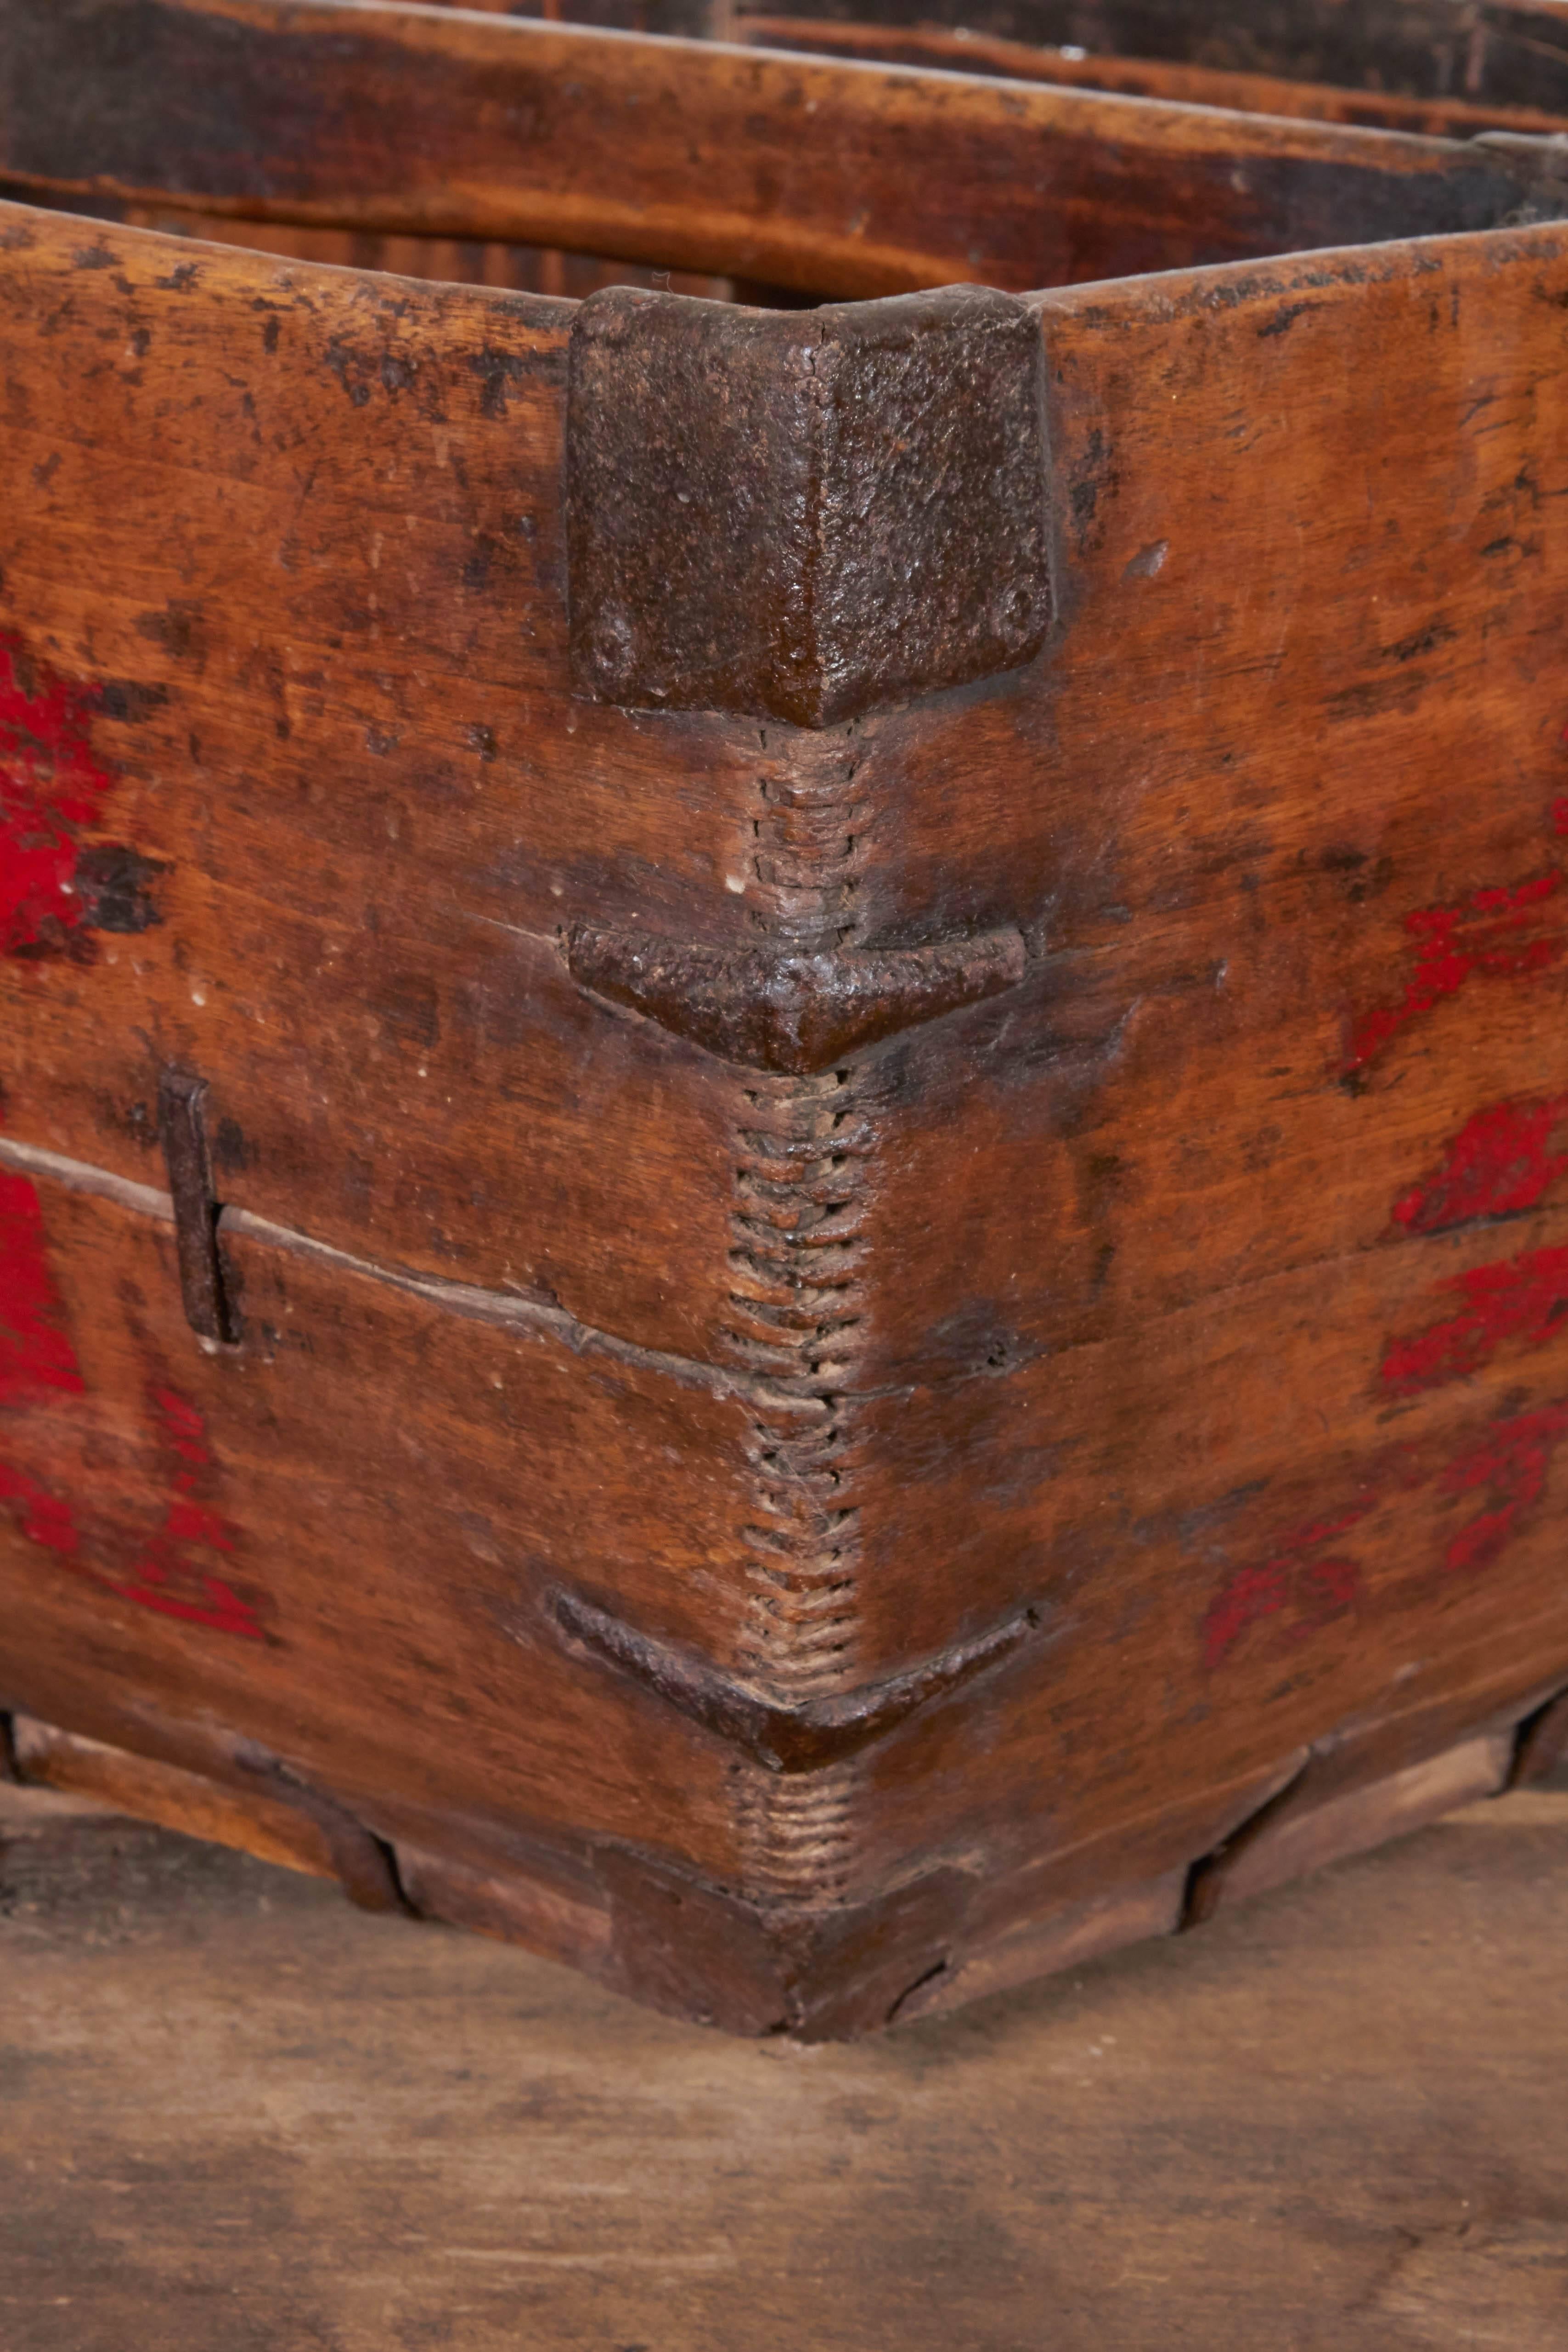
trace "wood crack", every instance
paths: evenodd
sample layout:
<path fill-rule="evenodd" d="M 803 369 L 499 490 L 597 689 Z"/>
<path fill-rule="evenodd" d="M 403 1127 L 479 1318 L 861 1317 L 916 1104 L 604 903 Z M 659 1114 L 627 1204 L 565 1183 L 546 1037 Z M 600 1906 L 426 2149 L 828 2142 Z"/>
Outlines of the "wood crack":
<path fill-rule="evenodd" d="M 538 1330 L 579 1355 L 598 1356 L 661 1374 L 679 1383 L 808 1420 L 823 1420 L 827 1412 L 816 1382 L 798 1374 L 800 1359 L 792 1351 L 780 1353 L 773 1378 L 761 1371 L 762 1354 L 748 1361 L 745 1349 L 731 1339 L 737 1367 L 647 1347 L 536 1300 L 373 1261 L 232 1204 L 222 1208 L 216 1225 L 219 1237 L 231 1234 L 304 1255 L 359 1278 L 388 1286 L 461 1317 L 503 1328 Z M 111 1202 L 135 1214 L 175 1224 L 177 1213 L 171 1193 L 10 1137 L 0 1137 L 0 1165 Z M 777 1328 L 820 1328 L 820 1303 L 792 1286 L 774 1304 L 749 1296 L 745 1304 L 750 1319 L 781 1317 Z M 946 1376 L 942 1381 L 900 1381 L 842 1390 L 858 1402 L 999 1376 L 994 1367 L 984 1366 Z M 819 1266 L 817 1288 L 831 1288 L 837 1279 L 831 1268 Z M 764 1260 L 748 1255 L 748 1264 L 765 1273 Z"/>

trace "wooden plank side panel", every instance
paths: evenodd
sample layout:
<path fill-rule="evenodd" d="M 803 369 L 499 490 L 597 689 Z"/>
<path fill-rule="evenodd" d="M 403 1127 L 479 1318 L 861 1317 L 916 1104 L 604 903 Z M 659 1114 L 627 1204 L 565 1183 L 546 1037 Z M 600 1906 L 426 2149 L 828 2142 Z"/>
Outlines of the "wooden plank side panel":
<path fill-rule="evenodd" d="M 560 461 L 565 305 L 295 267 L 9 208 L 0 291 L 8 328 L 10 494 L 0 527 L 0 667 L 9 888 L 1 959 L 10 1132 L 138 1180 L 158 1181 L 153 1102 L 171 1063 L 209 1080 L 223 1198 L 351 1250 L 449 1277 L 516 1287 L 637 1339 L 689 1349 L 710 1339 L 723 1288 L 731 1110 L 723 1073 L 647 1024 L 590 1006 L 565 975 L 559 934 L 584 913 L 689 934 L 746 918 L 724 879 L 750 843 L 754 772 L 716 721 L 668 724 L 566 700 Z"/>
<path fill-rule="evenodd" d="M 1324 80 L 1282 79 L 1282 71 L 1247 71 L 1217 63 L 1087 52 L 1078 41 L 1035 47 L 1027 37 L 976 31 L 973 0 L 965 0 L 965 21 L 947 30 L 921 9 L 921 22 L 904 21 L 904 9 L 864 10 L 867 21 L 836 22 L 805 15 L 738 12 L 734 37 L 759 47 L 999 77 L 1162 100 L 1450 138 L 1466 138 L 1496 128 L 1538 137 L 1556 132 L 1564 118 L 1549 110 L 1554 96 L 1568 107 L 1568 72 L 1510 102 L 1490 102 L 1476 92 L 1415 95 L 1372 87 L 1341 87 Z M 1194 26 L 1194 48 L 1214 29 L 1206 10 L 1201 29 Z M 1078 9 L 1072 30 L 1080 33 L 1083 10 Z"/>
<path fill-rule="evenodd" d="M 1119 76 L 1161 68 L 1171 79 L 1156 88 L 1198 100 L 1196 83 L 1262 77 L 1326 95 L 1362 95 L 1370 104 L 1458 105 L 1467 100 L 1500 106 L 1568 108 L 1568 24 L 1560 0 L 1373 0 L 1352 9 L 1341 0 L 1298 0 L 1263 7 L 1249 0 L 805 0 L 791 15 L 841 38 L 875 26 L 931 34 L 949 26 L 985 42 L 1057 53 L 1052 64 L 1086 79 L 1107 68 Z M 1214 97 L 1200 103 L 1249 103 Z"/>
<path fill-rule="evenodd" d="M 16 1773 L 26 1786 L 46 1788 L 100 1802 L 106 1809 L 156 1822 L 208 1843 L 221 1843 L 312 1876 L 336 1877 L 331 1847 L 321 1827 L 288 1804 L 260 1793 L 246 1798 L 196 1774 L 64 1731 L 19 1714 L 10 1723 Z"/>
<path fill-rule="evenodd" d="M 143 0 L 132 43 L 110 0 L 14 0 L 0 30 L 0 82 L 10 93 L 0 128 L 0 173 L 28 184 L 137 197 L 179 194 L 205 208 L 399 233 L 513 239 L 743 276 L 849 297 L 978 278 L 1015 289 L 1331 243 L 1488 226 L 1515 210 L 1526 191 L 1502 161 L 1391 133 L 1371 142 L 1332 126 L 1272 122 L 1087 94 L 949 78 L 416 9 L 278 6 L 262 0 Z"/>
<path fill-rule="evenodd" d="M 1126 1828 L 1359 1726 L 1453 1700 L 1456 1741 L 1490 1707 L 1514 1703 L 1520 1721 L 1568 1675 L 1568 1587 L 1561 1570 L 1567 1426 L 1560 1314 L 1531 1343 L 1520 1334 L 1424 1391 L 1393 1396 L 1377 1379 L 1387 1341 L 1370 1271 L 1328 1297 L 1315 1272 L 1250 1288 L 1103 1351 L 1089 1347 L 1006 1378 L 972 1381 L 961 1412 L 952 1389 L 864 1408 L 854 1426 L 871 1463 L 858 1486 L 858 1637 L 869 1662 L 1032 1604 L 1040 1631 L 987 1679 L 895 1735 L 865 1763 L 863 1867 L 982 1841 L 997 1869 L 1026 1849 L 1043 1854 Z M 1422 1294 L 1412 1291 L 1413 1325 L 1426 1333 Z"/>
<path fill-rule="evenodd" d="M 954 699 L 921 743 L 902 715 L 868 721 L 858 772 L 866 930 L 1017 921 L 1037 956 L 1023 989 L 873 1055 L 854 1079 L 858 1108 L 874 1134 L 857 1203 L 867 1313 L 839 1418 L 858 1448 L 854 1641 L 868 1675 L 1033 1607 L 1038 1630 L 977 1689 L 904 1727 L 858 1767 L 865 1874 L 981 1849 L 994 1873 L 1099 1841 L 1106 1874 L 1133 1826 L 1364 1727 L 1450 1706 L 1439 1745 L 1461 1743 L 1489 1711 L 1540 1706 L 1568 1663 L 1561 1447 L 1568 1430 L 1568 1066 L 1563 1058 L 1565 706 L 1557 663 L 1568 585 L 1552 502 L 1561 495 L 1568 252 L 1547 231 L 1063 298 L 1042 304 L 1051 369 L 1062 627 L 1037 670 L 999 691 Z"/>
<path fill-rule="evenodd" d="M 551 1593 L 564 1582 L 720 1651 L 741 1606 L 728 1566 L 743 1509 L 745 1407 L 718 1381 L 620 1354 L 579 1353 L 537 1319 L 468 1316 L 246 1229 L 226 1235 L 250 1335 L 242 1349 L 202 1348 L 183 1323 L 172 1224 L 143 1202 L 3 1172 L 8 1283 L 0 1355 L 0 1698 L 51 1724 L 233 1780 L 237 1741 L 263 1753 L 376 1831 L 479 1861 L 610 1840 L 658 1849 L 721 1878 L 738 1875 L 733 1789 L 722 1751 L 670 1710 L 567 1650 L 552 1614 Z"/>
<path fill-rule="evenodd" d="M 73 196 L 51 195 L 50 207 L 172 236 L 221 243 L 294 260 L 579 300 L 607 286 L 632 285 L 721 301 L 736 299 L 731 279 L 710 273 L 673 271 L 539 247 L 468 239 L 379 236 L 370 233 L 207 215 L 167 202 L 135 205 L 101 195 Z"/>
<path fill-rule="evenodd" d="M 882 1284 L 868 1357 L 879 1377 L 928 1376 L 1129 1327 L 1203 1292 L 1356 1251 L 1392 1249 L 1478 1214 L 1513 1213 L 1545 1197 L 1561 1175 L 1552 1106 L 1568 1086 L 1559 1016 L 1568 979 L 1568 706 L 1555 654 L 1568 614 L 1568 553 L 1551 520 L 1563 492 L 1568 248 L 1552 229 L 1055 298 L 1041 309 L 1050 364 L 1060 627 L 1038 668 L 996 690 L 863 723 L 855 783 L 863 859 L 856 904 L 868 939 L 1016 923 L 1036 958 L 1023 989 L 887 1049 L 863 1078 L 868 1111 L 889 1139 L 868 1180 L 868 1234 L 900 1273 Z"/>

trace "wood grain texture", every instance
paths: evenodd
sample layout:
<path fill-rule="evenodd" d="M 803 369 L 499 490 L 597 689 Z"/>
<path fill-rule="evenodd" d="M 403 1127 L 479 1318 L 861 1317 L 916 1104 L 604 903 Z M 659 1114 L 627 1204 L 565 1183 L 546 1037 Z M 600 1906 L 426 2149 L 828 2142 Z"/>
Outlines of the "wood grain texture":
<path fill-rule="evenodd" d="M 1175 102 L 1459 138 L 1493 129 L 1549 135 L 1568 113 L 1568 27 L 1558 0 L 1382 0 L 1350 10 L 1339 0 L 1282 0 L 1282 5 L 1213 5 L 1210 0 L 811 0 L 793 13 L 744 0 L 731 7 L 686 0 L 482 0 L 488 10 L 515 17 L 555 14 L 563 20 L 745 42 L 749 45 L 1004 77 Z"/>
<path fill-rule="evenodd" d="M 219 1198 L 378 1259 L 519 1292 L 653 1345 L 700 1346 L 717 1322 L 728 1204 L 726 1080 L 675 1040 L 647 1048 L 570 982 L 557 942 L 570 918 L 654 922 L 686 935 L 746 920 L 723 882 L 750 836 L 756 763 L 719 731 L 694 777 L 658 723 L 567 701 L 560 459 L 567 304 L 307 270 L 12 211 L 1 294 L 11 336 L 11 494 L 0 532 L 0 663 L 13 730 L 65 697 L 95 781 L 85 831 L 131 845 L 149 870 L 140 909 L 107 928 L 84 915 L 69 851 L 0 966 L 10 1039 L 4 1074 L 10 1133 L 160 1185 L 156 1101 L 167 1066 L 205 1080 Z M 36 824 L 48 820 L 52 770 L 24 776 Z"/>
<path fill-rule="evenodd" d="M 1568 2157 L 1555 2053 L 1568 2035 L 1568 1797 L 1536 1793 L 1488 1804 L 1171 1938 L 847 2049 L 721 2042 L 516 1951 L 353 1914 L 317 1884 L 120 1822 L 41 1820 L 42 1797 L 0 1788 L 0 1945 L 6 1991 L 0 2024 L 8 2128 L 0 2148 L 0 2304 L 10 2352 L 180 2352 L 220 2331 L 247 2352 L 368 2352 L 457 2341 L 468 2352 L 647 2343 L 705 2352 L 773 2352 L 780 2344 L 975 2352 L 1136 2352 L 1189 2343 L 1210 2352 L 1452 2352 L 1479 2344 L 1558 2352 L 1568 2326 L 1562 2251 L 1568 2217 Z"/>
<path fill-rule="evenodd" d="M 965 5 L 964 21 L 947 28 L 923 4 L 918 12 L 866 7 L 850 22 L 804 14 L 738 13 L 732 36 L 758 47 L 1002 78 L 1159 100 L 1458 139 L 1500 129 L 1531 136 L 1552 135 L 1561 128 L 1568 100 L 1568 79 L 1544 75 L 1545 85 L 1510 103 L 1489 102 L 1484 94 L 1415 94 L 1230 67 L 1156 57 L 1086 52 L 1080 41 L 1039 47 L 1026 37 L 999 36 L 975 29 L 973 5 Z M 1190 45 L 1194 52 L 1214 42 L 1215 21 L 1208 11 L 1191 24 Z M 1061 34 L 1084 30 L 1079 21 L 1052 28 Z M 1383 52 L 1377 51 L 1368 72 L 1383 71 Z"/>
<path fill-rule="evenodd" d="M 581 300 L 612 284 L 672 291 L 704 299 L 736 299 L 732 279 L 710 273 L 671 270 L 547 247 L 470 239 L 376 236 L 369 232 L 210 215 L 172 203 L 131 204 L 100 194 L 72 196 L 62 192 L 50 194 L 51 208 L 178 237 L 221 243 L 291 260 L 390 273 L 396 276 Z"/>
<path fill-rule="evenodd" d="M 224 1245 L 250 1336 L 239 1351 L 204 1351 L 181 1314 L 172 1223 L 100 1195 L 52 1185 L 45 1217 L 58 1311 L 77 1355 L 79 1386 L 8 1413 L 4 1676 L 7 1701 L 58 1725 L 222 1775 L 229 1733 L 254 1744 L 387 1837 L 466 1819 L 481 1853 L 535 1824 L 631 1838 L 662 1813 L 679 1831 L 688 1860 L 722 1874 L 738 1867 L 721 1750 L 695 1742 L 682 1720 L 573 1663 L 542 1605 L 561 1580 L 616 1591 L 616 1558 L 624 1561 L 626 1605 L 721 1650 L 739 1611 L 705 1571 L 744 1505 L 743 1407 L 722 1375 L 696 1369 L 682 1381 L 626 1349 L 595 1358 L 526 1308 L 477 1318 L 255 1229 L 230 1228 Z M 603 1465 L 596 1507 L 576 1492 L 584 1461 Z M 699 1853 L 704 1812 L 715 1843 Z"/>
<path fill-rule="evenodd" d="M 1531 173 L 1500 156 L 1391 132 L 1373 142 L 1334 126 L 1258 121 L 1142 101 L 814 60 L 352 0 L 348 8 L 267 0 L 137 0 L 133 21 L 118 0 L 13 0 L 0 30 L 0 174 L 22 189 L 185 199 L 203 210 L 400 234 L 520 241 L 755 278 L 853 299 L 977 279 L 1013 290 L 1308 247 L 1492 226 L 1531 200 Z"/>
<path fill-rule="evenodd" d="M 867 721 L 849 747 L 858 937 L 870 940 L 1011 923 L 1036 950 L 1023 988 L 942 1033 L 912 1034 L 864 1074 L 861 1100 L 901 1139 L 883 1166 L 888 1234 L 920 1237 L 879 1318 L 877 1371 L 960 1371 L 1102 1334 L 1250 1278 L 1312 1262 L 1450 1249 L 1487 1210 L 1484 1148 L 1473 1199 L 1436 1203 L 1449 1154 L 1485 1103 L 1551 1101 L 1565 1081 L 1554 1062 L 1565 708 L 1546 651 L 1568 594 L 1552 511 L 1564 383 L 1555 313 L 1565 249 L 1549 233 L 1051 298 L 1040 311 L 1048 356 L 1062 622 L 1046 663 L 1017 689 Z M 1006 1177 L 953 1198 L 962 1223 L 940 1227 L 938 1166 L 962 1131 Z M 978 1304 L 948 1339 L 925 1284 L 959 1261 Z M 1555 1161 L 1546 1144 L 1507 1213 L 1549 1213 Z M 1486 1072 L 1474 1101 L 1444 1099 L 1458 1067 Z"/>
<path fill-rule="evenodd" d="M 1515 1741 L 1509 1732 L 1477 1738 L 1391 1775 L 1313 1803 L 1294 1804 L 1294 1790 L 1259 1818 L 1254 1829 L 1220 1852 L 1205 1881 L 1200 1916 L 1206 1916 L 1220 1904 L 1259 1894 L 1339 1858 L 1365 1851 L 1503 1790 L 1510 1769 Z"/>
<path fill-rule="evenodd" d="M 1544 1742 L 1568 1683 L 1562 1585 L 1564 230 L 1547 226 L 1354 249 L 1011 298 L 900 302 L 764 320 L 636 296 L 597 307 L 265 257 L 8 206 L 0 216 L 16 494 L 0 526 L 6 1133 L 0 1137 L 0 1708 L 208 1782 L 292 1806 L 362 1895 L 524 1939 L 644 1998 L 750 2033 L 839 2036 L 1194 1916 L 1195 1890 L 1305 1866 L 1479 1785 Z M 816 690 L 782 720 L 753 686 L 782 672 L 680 647 L 716 708 L 628 709 L 626 679 L 572 641 L 588 594 L 584 552 L 613 540 L 638 627 L 701 622 L 703 545 L 751 533 L 815 612 L 818 686 L 856 663 L 855 717 Z M 998 547 L 1041 584 L 1017 642 L 957 666 L 899 618 Z M 567 347 L 604 318 L 696 320 L 688 410 L 679 383 L 638 472 L 637 380 L 567 374 Z M 334 16 L 356 71 L 494 58 L 517 27 L 353 7 Z M 770 415 L 805 416 L 759 473 L 714 462 L 715 354 L 751 352 Z M 258 56 L 325 37 L 314 9 L 152 7 L 146 22 Z M 968 329 L 1001 320 L 1030 430 L 992 448 Z M 1133 111 L 1165 169 L 1222 133 L 1195 115 Z M 920 326 L 918 432 L 903 377 L 839 365 Z M 971 120 L 978 85 L 889 82 L 907 102 Z M 685 533 L 688 568 L 652 622 L 665 535 Z M 1447 167 L 1346 132 L 1342 153 Z M 947 518 L 906 530 L 888 482 Z M 795 496 L 831 475 L 832 527 Z"/>
<path fill-rule="evenodd" d="M 224 1845 L 305 1874 L 337 1880 L 340 1874 L 339 1860 L 322 1827 L 287 1804 L 260 1792 L 246 1797 L 208 1779 L 17 1715 L 11 1721 L 14 1765 L 24 1787 L 47 1789 L 93 1801 L 109 1812 L 160 1823 L 188 1836 Z"/>
<path fill-rule="evenodd" d="M 1327 119 L 1412 123 L 1425 108 L 1427 126 L 1512 107 L 1563 113 L 1568 105 L 1568 24 L 1560 0 L 1372 0 L 1352 9 L 1338 0 L 807 0 L 789 12 L 797 22 L 815 20 L 831 45 L 875 26 L 927 36 L 957 30 L 986 45 L 996 41 L 1033 51 L 1047 71 L 1099 87 L 1093 77 L 1108 70 L 1110 86 L 1209 104 L 1259 105 L 1246 85 L 1268 84 L 1261 111 L 1325 113 Z M 739 26 L 750 35 L 752 13 L 742 1 Z M 1369 110 L 1364 116 L 1339 111 L 1359 102 Z"/>

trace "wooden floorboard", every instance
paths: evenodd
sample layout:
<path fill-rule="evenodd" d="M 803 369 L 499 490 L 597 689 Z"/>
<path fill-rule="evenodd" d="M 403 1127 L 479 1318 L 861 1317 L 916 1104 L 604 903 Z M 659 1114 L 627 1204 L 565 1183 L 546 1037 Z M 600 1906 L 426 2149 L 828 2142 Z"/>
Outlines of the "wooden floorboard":
<path fill-rule="evenodd" d="M 743 2044 L 658 2019 L 514 1949 L 349 1909 L 328 1885 L 31 1793 L 0 1790 L 0 2328 L 3 2352 L 1564 2352 L 1568 2326 L 1568 1790 L 1510 1796 L 1221 1916 L 1203 1930 L 852 2048 Z"/>

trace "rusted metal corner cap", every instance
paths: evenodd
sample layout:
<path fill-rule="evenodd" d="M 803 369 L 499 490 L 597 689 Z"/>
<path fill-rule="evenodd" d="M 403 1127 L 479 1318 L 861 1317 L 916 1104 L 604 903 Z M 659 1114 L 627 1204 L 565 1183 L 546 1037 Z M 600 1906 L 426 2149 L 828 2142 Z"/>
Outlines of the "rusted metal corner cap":
<path fill-rule="evenodd" d="M 572 677 L 577 694 L 636 709 L 714 709 L 816 727 L 1022 666 L 1040 649 L 1049 622 L 1042 354 L 1038 323 L 1022 302 L 989 289 L 959 289 L 776 314 L 625 289 L 606 289 L 584 302 L 573 331 L 567 426 Z"/>

